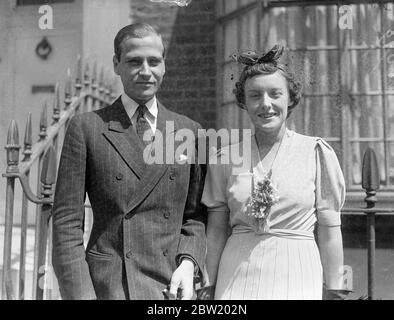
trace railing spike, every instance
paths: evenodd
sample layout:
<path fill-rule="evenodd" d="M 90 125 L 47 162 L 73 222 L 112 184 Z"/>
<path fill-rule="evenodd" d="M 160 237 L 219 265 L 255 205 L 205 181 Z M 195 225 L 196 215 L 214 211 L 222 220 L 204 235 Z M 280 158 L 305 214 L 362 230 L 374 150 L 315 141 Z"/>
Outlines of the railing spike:
<path fill-rule="evenodd" d="M 104 86 L 105 90 L 104 92 L 105 96 L 105 99 L 108 103 L 110 100 L 110 85 L 109 80 L 107 74 L 105 77 L 104 84 L 105 82 Z"/>
<path fill-rule="evenodd" d="M 29 160 L 32 153 L 31 148 L 32 150 L 32 120 L 31 122 L 32 116 L 30 112 L 28 115 L 28 117 L 26 123 L 24 139 L 24 149 L 23 151 L 24 157 L 23 161 L 27 161 Z"/>
<path fill-rule="evenodd" d="M 100 69 L 99 81 L 99 85 L 100 89 L 103 88 L 104 84 L 104 68 L 102 65 Z"/>
<path fill-rule="evenodd" d="M 47 134 L 47 101 L 45 100 L 41 114 L 40 121 L 40 134 L 39 132 L 40 141 L 46 138 Z"/>
<path fill-rule="evenodd" d="M 79 96 L 82 88 L 82 60 L 81 55 L 78 55 L 77 60 L 77 67 L 76 78 L 75 82 L 76 96 Z"/>
<path fill-rule="evenodd" d="M 78 54 L 77 59 L 77 66 L 76 79 L 76 83 L 82 83 L 82 58 L 80 54 Z"/>
<path fill-rule="evenodd" d="M 100 69 L 99 82 L 98 84 L 99 88 L 99 97 L 102 99 L 106 98 L 104 96 L 105 90 L 104 85 L 105 87 L 104 78 L 104 68 L 102 65 Z M 100 104 L 101 106 L 103 105 L 101 104 Z"/>
<path fill-rule="evenodd" d="M 44 156 L 43 163 L 40 180 L 43 185 L 51 186 L 51 185 L 55 184 L 56 180 L 56 153 L 54 148 L 51 144 L 47 150 Z"/>
<path fill-rule="evenodd" d="M 378 190 L 380 186 L 380 180 L 378 164 L 377 158 L 375 153 L 373 149 L 372 148 L 368 148 L 365 153 L 364 155 L 362 169 L 362 185 L 363 189 L 368 190 Z"/>
<path fill-rule="evenodd" d="M 65 85 L 65 101 L 64 99 L 65 105 L 65 110 L 67 110 L 71 102 L 72 92 L 72 85 L 71 72 L 70 68 L 67 68 L 67 73 Z"/>
<path fill-rule="evenodd" d="M 93 66 L 92 74 L 91 76 L 92 86 L 96 86 L 94 87 L 97 88 L 97 62 L 95 59 Z"/>
<path fill-rule="evenodd" d="M 109 75 L 108 80 L 108 87 L 109 95 L 110 97 L 113 90 L 113 83 L 111 78 Z"/>
<path fill-rule="evenodd" d="M 14 145 L 18 145 L 19 143 L 19 134 L 17 124 L 15 120 L 11 120 L 11 121 L 8 132 L 7 139 L 7 144 Z"/>
<path fill-rule="evenodd" d="M 54 122 L 58 122 L 60 118 L 60 87 L 59 83 L 56 83 L 55 88 L 54 102 L 53 109 L 53 117 Z"/>
<path fill-rule="evenodd" d="M 113 79 L 111 85 L 110 92 L 110 96 L 111 100 L 114 100 L 116 97 L 116 93 L 115 89 L 117 88 L 117 81 L 118 81 L 117 77 L 113 77 Z"/>
<path fill-rule="evenodd" d="M 85 63 L 84 74 L 84 81 L 85 85 L 88 84 L 90 84 L 90 68 L 89 63 Z"/>
<path fill-rule="evenodd" d="M 7 143 L 5 147 L 7 154 L 7 172 L 18 172 L 19 156 L 19 151 L 20 147 L 19 142 L 19 133 L 16 121 L 12 120 L 9 127 L 7 137 Z"/>
<path fill-rule="evenodd" d="M 84 77 L 84 91 L 87 92 L 89 91 L 90 81 L 90 68 L 89 63 L 87 63 L 85 64 Z"/>
<path fill-rule="evenodd" d="M 25 150 L 26 148 L 26 146 L 32 146 L 32 114 L 29 112 L 26 124 L 24 140 Z"/>

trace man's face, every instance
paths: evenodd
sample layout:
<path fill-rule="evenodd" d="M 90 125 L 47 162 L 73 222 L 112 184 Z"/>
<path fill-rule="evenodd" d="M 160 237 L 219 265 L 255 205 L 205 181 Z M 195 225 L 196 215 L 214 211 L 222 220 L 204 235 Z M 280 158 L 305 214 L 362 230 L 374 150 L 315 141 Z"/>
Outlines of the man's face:
<path fill-rule="evenodd" d="M 160 37 L 152 34 L 142 38 L 127 38 L 120 44 L 121 52 L 120 61 L 114 56 L 113 60 L 115 73 L 121 77 L 125 93 L 136 102 L 141 104 L 145 103 L 155 95 L 159 88 L 165 73 L 165 66 L 163 54 L 164 48 Z"/>

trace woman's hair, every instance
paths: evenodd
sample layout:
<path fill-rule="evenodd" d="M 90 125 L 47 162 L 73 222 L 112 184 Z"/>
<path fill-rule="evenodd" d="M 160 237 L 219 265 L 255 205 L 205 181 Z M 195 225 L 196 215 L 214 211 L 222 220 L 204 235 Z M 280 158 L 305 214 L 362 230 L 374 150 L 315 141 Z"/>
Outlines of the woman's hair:
<path fill-rule="evenodd" d="M 283 46 L 275 45 L 271 50 L 264 54 L 260 55 L 250 51 L 237 55 L 235 54 L 231 57 L 239 63 L 246 65 L 241 73 L 239 81 L 235 84 L 235 88 L 233 91 L 236 97 L 237 104 L 240 108 L 245 109 L 245 92 L 244 92 L 246 80 L 257 75 L 265 75 L 272 74 L 278 71 L 282 74 L 287 81 L 290 101 L 291 103 L 288 107 L 288 118 L 292 111 L 298 104 L 301 98 L 302 85 L 295 77 L 294 73 L 290 71 L 287 66 L 278 62 L 284 50 Z"/>

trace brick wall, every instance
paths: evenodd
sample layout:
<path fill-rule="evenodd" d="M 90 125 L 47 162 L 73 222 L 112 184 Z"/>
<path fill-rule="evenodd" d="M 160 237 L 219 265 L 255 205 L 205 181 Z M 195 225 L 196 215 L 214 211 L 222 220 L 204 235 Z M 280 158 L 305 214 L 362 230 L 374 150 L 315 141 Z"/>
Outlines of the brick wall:
<path fill-rule="evenodd" d="M 163 36 L 166 48 L 166 74 L 161 88 L 158 94 L 160 101 L 169 109 L 185 115 L 197 121 L 205 128 L 216 128 L 216 64 L 215 59 L 216 55 L 215 46 L 215 0 L 193 0 L 189 6 L 182 8 L 161 3 L 155 3 L 145 0 L 131 0 L 131 18 L 133 22 L 146 22 L 157 28 Z"/>

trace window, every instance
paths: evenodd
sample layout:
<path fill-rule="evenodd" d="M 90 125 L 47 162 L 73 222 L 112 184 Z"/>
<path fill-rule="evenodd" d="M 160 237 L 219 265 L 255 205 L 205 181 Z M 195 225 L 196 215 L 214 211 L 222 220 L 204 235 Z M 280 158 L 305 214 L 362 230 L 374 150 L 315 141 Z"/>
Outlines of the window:
<path fill-rule="evenodd" d="M 290 118 L 289 127 L 300 133 L 323 137 L 332 145 L 336 152 L 344 172 L 348 190 L 360 190 L 362 157 L 367 147 L 372 147 L 378 156 L 382 189 L 394 191 L 394 3 L 366 1 L 361 4 L 350 4 L 353 29 L 339 29 L 338 22 L 343 13 L 336 1 L 284 1 L 218 0 L 218 35 L 222 69 L 219 80 L 220 94 L 219 127 L 232 128 L 250 128 L 250 124 L 246 112 L 237 108 L 232 90 L 240 72 L 240 67 L 229 58 L 232 53 L 248 49 L 267 50 L 277 43 L 283 43 L 289 50 L 286 61 L 304 81 L 303 99 Z"/>

